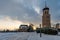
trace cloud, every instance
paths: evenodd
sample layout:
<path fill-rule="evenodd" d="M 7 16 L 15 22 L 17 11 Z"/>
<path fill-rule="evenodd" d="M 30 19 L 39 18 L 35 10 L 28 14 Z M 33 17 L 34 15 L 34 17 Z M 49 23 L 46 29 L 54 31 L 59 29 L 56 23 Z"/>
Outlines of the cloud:
<path fill-rule="evenodd" d="M 15 19 L 12 19 L 12 18 L 8 16 L 4 16 L 4 18 L 3 16 L 1 20 L 0 18 L 0 30 L 9 29 L 9 30 L 13 30 L 18 29 L 21 24 L 25 24 L 23 22 Z"/>
<path fill-rule="evenodd" d="M 11 21 L 11 19 L 13 20 L 14 23 L 14 20 L 13 19 L 17 19 L 18 21 L 21 21 L 26 23 L 34 23 L 34 24 L 40 24 L 41 23 L 41 15 L 38 14 L 42 14 L 39 12 L 41 9 L 40 9 L 40 0 L 9 0 L 9 1 L 7 0 L 4 1 L 3 0 L 0 0 L 0 16 L 4 16 L 3 18 L 4 20 L 6 19 L 7 21 L 9 20 L 9 21 Z M 4 17 L 9 16 L 7 18 Z M 2 18 L 1 19 L 2 19 Z M 5 18 L 5 19 L 4 18 Z"/>
<path fill-rule="evenodd" d="M 38 14 L 40 14 L 40 8 L 38 7 L 33 7 L 34 9 L 37 13 Z"/>
<path fill-rule="evenodd" d="M 43 9 L 45 5 L 44 1 L 45 3 L 45 0 L 3 0 L 5 1 L 1 0 L 0 1 L 0 19 L 8 20 L 7 21 L 9 20 L 10 21 L 14 22 L 13 23 L 17 20 L 18 22 L 21 21 L 26 23 L 30 23 L 39 24 L 42 22 L 42 9 Z M 50 12 L 50 13 L 52 17 L 51 16 L 52 19 L 50 20 L 54 21 L 55 24 L 55 22 L 60 20 L 59 17 L 60 17 L 58 11 L 60 9 L 56 2 L 56 0 L 47 0 L 47 6 L 48 4 L 50 9 L 51 7 Z M 54 5 L 54 6 L 53 7 L 53 5 Z M 57 5 L 57 6 L 56 7 L 56 5 Z M 7 16 L 8 16 L 8 17 L 7 18 Z M 2 18 L 2 17 L 3 17 L 4 18 Z M 14 20 L 15 18 L 15 21 Z M 13 20 L 14 21 L 12 21 L 12 20 Z"/>

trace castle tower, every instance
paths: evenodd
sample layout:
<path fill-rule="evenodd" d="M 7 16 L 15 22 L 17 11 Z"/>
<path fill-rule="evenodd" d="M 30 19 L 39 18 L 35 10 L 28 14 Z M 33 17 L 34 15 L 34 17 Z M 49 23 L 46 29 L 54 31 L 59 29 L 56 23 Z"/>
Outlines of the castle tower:
<path fill-rule="evenodd" d="M 43 28 L 46 27 L 50 28 L 51 27 L 50 18 L 49 9 L 46 4 L 46 1 L 45 3 L 45 8 L 43 8 L 43 12 L 42 21 L 42 26 Z"/>

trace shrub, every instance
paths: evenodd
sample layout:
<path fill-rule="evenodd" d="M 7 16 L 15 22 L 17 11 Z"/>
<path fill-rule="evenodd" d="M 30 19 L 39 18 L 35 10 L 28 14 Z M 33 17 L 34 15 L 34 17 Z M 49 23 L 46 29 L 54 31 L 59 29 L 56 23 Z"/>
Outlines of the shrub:
<path fill-rule="evenodd" d="M 58 34 L 58 31 L 57 30 L 49 29 L 45 29 L 45 33 L 44 31 L 45 34 L 56 35 Z"/>
<path fill-rule="evenodd" d="M 58 33 L 59 32 L 55 29 L 47 28 L 41 28 L 41 33 L 53 35 L 57 35 Z M 40 28 L 37 28 L 36 31 L 38 33 L 40 33 Z"/>
<path fill-rule="evenodd" d="M 60 29 L 57 30 L 60 32 Z"/>
<path fill-rule="evenodd" d="M 44 33 L 44 29 L 42 28 L 37 28 L 36 31 L 38 33 L 40 33 L 40 29 L 41 29 L 41 33 Z"/>

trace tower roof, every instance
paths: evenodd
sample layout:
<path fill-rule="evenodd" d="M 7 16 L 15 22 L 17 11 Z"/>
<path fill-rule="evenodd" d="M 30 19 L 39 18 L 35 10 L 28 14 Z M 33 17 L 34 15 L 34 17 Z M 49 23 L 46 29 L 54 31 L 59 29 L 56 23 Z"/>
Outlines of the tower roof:
<path fill-rule="evenodd" d="M 50 8 L 47 7 L 43 8 L 43 10 L 50 10 L 48 9 Z"/>

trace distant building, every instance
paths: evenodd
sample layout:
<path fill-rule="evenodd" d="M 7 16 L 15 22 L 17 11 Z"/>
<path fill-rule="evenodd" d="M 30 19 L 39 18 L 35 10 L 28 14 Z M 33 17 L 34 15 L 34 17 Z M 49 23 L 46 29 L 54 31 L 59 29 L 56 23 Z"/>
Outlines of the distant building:
<path fill-rule="evenodd" d="M 58 29 L 60 28 L 60 24 L 58 22 L 56 25 L 57 30 Z"/>
<path fill-rule="evenodd" d="M 50 20 L 51 22 L 50 18 L 49 9 L 45 3 L 45 8 L 43 8 L 43 12 L 42 21 L 42 26 L 43 28 L 46 27 L 50 28 L 51 27 L 51 23 Z"/>
<path fill-rule="evenodd" d="M 28 28 L 28 25 L 20 25 L 19 29 L 20 29 L 21 32 L 27 32 Z"/>

